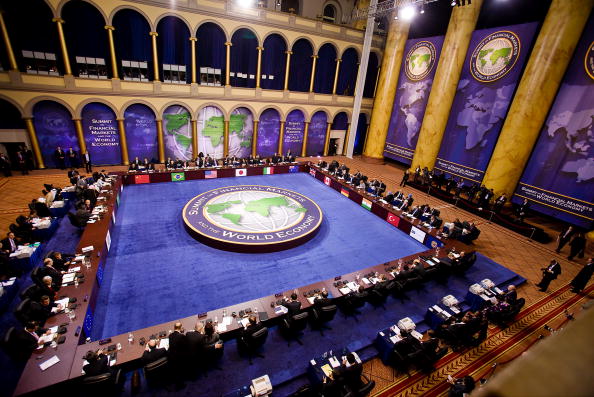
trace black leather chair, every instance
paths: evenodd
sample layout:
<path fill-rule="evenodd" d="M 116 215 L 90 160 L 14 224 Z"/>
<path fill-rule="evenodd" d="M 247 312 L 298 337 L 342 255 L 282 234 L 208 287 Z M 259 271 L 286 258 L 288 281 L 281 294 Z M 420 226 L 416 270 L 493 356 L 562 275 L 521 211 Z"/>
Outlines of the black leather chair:
<path fill-rule="evenodd" d="M 41 294 L 39 286 L 35 284 L 32 284 L 22 291 L 19 296 L 20 296 L 21 300 L 28 299 L 34 300 L 39 300 L 41 296 L 39 295 Z"/>
<path fill-rule="evenodd" d="M 168 357 L 163 357 L 159 359 L 148 364 L 143 367 L 143 374 L 149 387 L 154 388 L 163 386 L 168 383 L 169 379 L 169 372 Z"/>
<path fill-rule="evenodd" d="M 81 380 L 82 389 L 85 395 L 92 396 L 98 396 L 113 395 L 121 391 L 122 382 L 125 378 L 121 376 L 122 369 L 118 369 L 115 373 L 108 372 L 103 374 L 85 377 Z"/>
<path fill-rule="evenodd" d="M 304 329 L 306 328 L 309 315 L 306 311 L 293 316 L 289 318 L 284 318 L 281 323 L 283 332 L 286 336 L 288 341 L 289 346 L 292 339 L 296 340 L 300 345 L 304 345 L 303 344 L 299 337 Z"/>
<path fill-rule="evenodd" d="M 324 336 L 324 329 L 333 329 L 326 324 L 331 321 L 332 321 L 336 314 L 337 310 L 337 306 L 335 305 L 322 306 L 324 307 L 314 308 L 312 311 L 312 325 L 320 330 L 321 335 Z"/>
<path fill-rule="evenodd" d="M 260 349 L 264 344 L 267 338 L 268 334 L 268 328 L 264 327 L 245 338 L 241 336 L 241 344 L 245 349 L 247 353 L 249 360 L 249 364 L 252 365 L 253 363 L 253 358 L 256 356 L 264 359 L 264 355 L 260 353 Z"/>
<path fill-rule="evenodd" d="M 365 300 L 367 296 L 363 297 L 352 293 L 345 296 L 342 304 L 341 305 L 341 309 L 346 318 L 347 317 L 352 316 L 358 322 L 357 315 L 362 313 L 358 310 L 365 305 Z"/>
<path fill-rule="evenodd" d="M 349 390 L 343 397 L 362 397 L 366 396 L 371 393 L 371 392 L 375 386 L 375 381 L 368 378 L 365 374 L 361 374 L 362 381 L 360 387 L 356 390 Z"/>
<path fill-rule="evenodd" d="M 41 266 L 36 266 L 31 272 L 30 276 L 33 282 L 39 286 L 42 286 L 43 284 L 42 280 L 43 276 L 43 271 Z"/>
<path fill-rule="evenodd" d="M 75 214 L 71 212 L 68 212 L 67 216 L 72 226 L 73 226 L 79 229 L 80 230 L 84 229 L 86 225 L 86 223 L 83 223 L 79 222 L 79 221 Z"/>
<path fill-rule="evenodd" d="M 367 298 L 369 303 L 375 307 L 381 307 L 385 310 L 386 309 L 384 305 L 385 302 L 387 298 L 387 295 L 386 295 L 380 291 L 376 290 L 378 289 L 373 288 L 369 293 Z"/>
<path fill-rule="evenodd" d="M 23 299 L 19 304 L 14 311 L 15 316 L 20 322 L 24 324 L 29 320 L 28 313 L 29 308 L 31 301 L 30 299 Z"/>

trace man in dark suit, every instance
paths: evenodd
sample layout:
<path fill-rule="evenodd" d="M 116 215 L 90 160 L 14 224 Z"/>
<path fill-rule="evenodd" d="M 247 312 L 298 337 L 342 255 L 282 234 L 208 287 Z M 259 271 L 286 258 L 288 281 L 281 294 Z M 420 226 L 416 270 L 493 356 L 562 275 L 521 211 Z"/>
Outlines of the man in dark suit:
<path fill-rule="evenodd" d="M 15 239 L 15 234 L 12 232 L 7 232 L 7 237 L 0 241 L 2 244 L 2 248 L 5 252 L 9 254 L 14 252 L 17 250 L 18 244 Z"/>
<path fill-rule="evenodd" d="M 363 368 L 361 364 L 357 362 L 353 353 L 349 353 L 343 360 L 341 366 L 333 370 L 335 379 L 356 393 L 360 388 L 362 386 L 361 381 L 361 376 Z"/>
<path fill-rule="evenodd" d="M 181 322 L 176 322 L 174 325 L 174 330 L 169 336 L 169 343 L 168 358 L 171 365 L 175 380 L 176 386 L 178 388 L 182 386 L 183 382 L 183 378 L 186 368 L 186 363 L 188 356 L 188 346 L 186 337 Z"/>
<path fill-rule="evenodd" d="M 87 223 L 91 216 L 90 212 L 85 209 L 85 207 L 83 203 L 82 203 L 77 206 L 77 210 L 75 214 L 75 216 L 77 220 L 80 225 L 83 225 Z"/>
<path fill-rule="evenodd" d="M 61 148 L 62 147 L 57 147 L 55 151 L 54 152 L 54 156 L 56 163 L 56 164 L 60 169 L 64 169 L 66 168 L 65 161 L 66 156 L 64 152 Z"/>
<path fill-rule="evenodd" d="M 39 275 L 42 279 L 43 276 L 50 276 L 52 279 L 52 284 L 57 285 L 57 286 L 61 285 L 62 280 L 62 276 L 65 272 L 60 271 L 54 268 L 53 264 L 53 260 L 50 258 L 46 258 L 43 262 L 43 266 L 41 267 Z"/>
<path fill-rule="evenodd" d="M 586 264 L 578 273 L 571 282 L 572 288 L 571 292 L 577 293 L 581 292 L 584 288 L 594 273 L 594 258 L 589 258 Z"/>
<path fill-rule="evenodd" d="M 508 287 L 507 291 L 503 293 L 502 297 L 504 301 L 510 305 L 514 305 L 516 303 L 517 299 L 517 294 L 516 287 L 512 284 L 511 283 Z"/>
<path fill-rule="evenodd" d="M 35 321 L 42 326 L 48 318 L 55 314 L 52 310 L 55 307 L 58 311 L 62 310 L 62 306 L 51 301 L 48 295 L 43 295 L 39 302 L 32 301 L 27 312 L 27 316 L 30 320 Z"/>
<path fill-rule="evenodd" d="M 571 239 L 575 231 L 573 226 L 571 225 L 570 225 L 561 232 L 557 238 L 558 245 L 555 251 L 557 253 L 559 253 L 563 248 Z"/>
<path fill-rule="evenodd" d="M 67 153 L 67 155 L 70 165 L 71 168 L 79 168 L 79 162 L 77 153 L 74 151 L 72 147 L 70 147 Z"/>
<path fill-rule="evenodd" d="M 16 155 L 17 157 L 17 161 L 18 167 L 21 171 L 22 175 L 24 175 L 28 174 L 28 170 L 25 152 L 21 147 L 21 150 L 17 151 Z"/>
<path fill-rule="evenodd" d="M 147 344 L 142 356 L 141 357 L 141 361 L 143 366 L 151 363 L 166 356 L 167 356 L 167 350 L 164 348 L 157 348 L 157 342 L 155 339 L 151 339 Z"/>
<path fill-rule="evenodd" d="M 583 232 L 578 232 L 573 238 L 570 244 L 570 253 L 568 257 L 569 260 L 573 260 L 574 256 L 580 256 L 578 257 L 583 258 L 585 250 L 586 244 L 586 239 Z"/>
<path fill-rule="evenodd" d="M 319 296 L 314 299 L 314 306 L 319 308 L 332 305 L 332 299 L 328 298 L 328 293 L 325 289 L 321 291 L 320 296 Z"/>
<path fill-rule="evenodd" d="M 11 342 L 16 351 L 28 354 L 39 348 L 43 347 L 43 343 L 39 338 L 45 333 L 49 333 L 49 331 L 41 328 L 33 321 L 28 321 L 24 328 L 15 328 L 14 333 L 12 337 Z"/>
<path fill-rule="evenodd" d="M 111 373 L 111 369 L 109 365 L 109 360 L 108 356 L 104 354 L 104 349 L 100 349 L 96 352 L 90 351 L 89 350 L 85 356 L 85 360 L 89 363 L 83 366 L 83 370 L 87 377 L 95 376 L 107 373 Z"/>
<path fill-rule="evenodd" d="M 242 336 L 243 340 L 247 340 L 247 339 L 251 338 L 252 335 L 263 328 L 263 325 L 257 321 L 257 317 L 253 314 L 249 316 L 249 321 L 246 327 L 242 332 Z"/>
<path fill-rule="evenodd" d="M 286 300 L 281 304 L 288 309 L 288 313 L 287 314 L 289 318 L 299 313 L 301 308 L 301 302 L 298 301 L 298 297 L 296 293 L 292 293 L 290 297 L 290 300 Z"/>
<path fill-rule="evenodd" d="M 552 260 L 547 267 L 542 269 L 543 273 L 543 278 L 536 286 L 540 287 L 540 291 L 545 293 L 551 281 L 557 278 L 561 273 L 561 266 L 556 260 Z"/>
<path fill-rule="evenodd" d="M 194 360 L 202 356 L 204 348 L 206 338 L 204 334 L 204 324 L 201 322 L 197 322 L 193 331 L 186 332 L 186 341 L 188 349 L 188 355 Z"/>

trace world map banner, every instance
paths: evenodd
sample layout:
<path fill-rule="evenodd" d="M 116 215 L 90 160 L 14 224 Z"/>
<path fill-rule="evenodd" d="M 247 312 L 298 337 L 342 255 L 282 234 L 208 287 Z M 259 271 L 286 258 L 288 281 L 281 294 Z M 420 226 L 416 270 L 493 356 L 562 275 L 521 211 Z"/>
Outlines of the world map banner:
<path fill-rule="evenodd" d="M 191 113 L 185 107 L 178 105 L 173 105 L 164 110 L 163 117 L 163 126 L 165 154 L 166 158 L 188 160 L 192 159 L 192 140 Z"/>
<path fill-rule="evenodd" d="M 246 158 L 250 156 L 253 136 L 253 114 L 248 108 L 242 107 L 238 107 L 232 111 L 230 115 L 229 136 L 229 155 L 238 157 L 239 158 Z"/>
<path fill-rule="evenodd" d="M 583 32 L 583 36 L 577 46 L 560 88 L 512 199 L 513 202 L 520 203 L 525 197 L 531 201 L 531 208 L 584 228 L 592 228 L 594 221 L 594 16 L 591 16 Z"/>
<path fill-rule="evenodd" d="M 305 120 L 305 116 L 301 110 L 293 110 L 288 114 L 286 118 L 283 145 L 283 152 L 286 153 L 289 149 L 293 155 L 300 156 L 304 136 Z"/>
<path fill-rule="evenodd" d="M 406 56 L 402 65 L 398 81 L 400 85 L 397 89 L 384 150 L 384 156 L 407 164 L 411 164 L 418 139 L 418 134 L 420 130 L 437 65 L 444 39 L 444 35 L 426 38 L 407 40 L 404 52 Z"/>
<path fill-rule="evenodd" d="M 224 116 L 222 111 L 216 106 L 204 106 L 198 113 L 197 125 L 198 145 L 198 151 L 215 158 L 218 159 L 222 158 L 224 153 Z"/>
<path fill-rule="evenodd" d="M 133 104 L 126 109 L 124 113 L 128 153 L 131 162 L 136 156 L 141 160 L 146 158 L 152 161 L 158 161 L 157 127 L 156 126 L 155 115 L 152 110 L 148 106 L 141 104 Z"/>
<path fill-rule="evenodd" d="M 319 156 L 323 154 L 327 125 L 327 114 L 322 111 L 317 111 L 311 118 L 311 119 L 308 131 L 307 148 L 306 148 L 308 156 Z"/>
<path fill-rule="evenodd" d="M 257 150 L 257 154 L 263 158 L 272 156 L 278 149 L 278 145 L 280 130 L 280 115 L 278 111 L 274 109 L 266 109 L 260 116 L 258 127 Z"/>
<path fill-rule="evenodd" d="M 65 107 L 58 103 L 50 101 L 41 101 L 34 106 L 33 113 L 33 121 L 44 163 L 50 166 L 57 167 L 58 165 L 54 156 L 54 152 L 59 145 L 65 153 L 71 146 L 75 152 L 79 152 L 79 146 L 75 128 L 71 113 Z"/>
<path fill-rule="evenodd" d="M 495 146 L 522 71 L 529 54 L 531 46 L 537 27 L 537 22 L 510 26 L 479 30 L 473 33 L 454 99 L 436 163 L 435 168 L 454 176 L 463 178 L 475 182 L 481 182 Z"/>
<path fill-rule="evenodd" d="M 85 142 L 93 165 L 117 165 L 121 164 L 121 155 L 120 140 L 116 117 L 112 109 L 106 105 L 101 103 L 90 103 L 83 108 L 82 115 L 82 122 Z"/>

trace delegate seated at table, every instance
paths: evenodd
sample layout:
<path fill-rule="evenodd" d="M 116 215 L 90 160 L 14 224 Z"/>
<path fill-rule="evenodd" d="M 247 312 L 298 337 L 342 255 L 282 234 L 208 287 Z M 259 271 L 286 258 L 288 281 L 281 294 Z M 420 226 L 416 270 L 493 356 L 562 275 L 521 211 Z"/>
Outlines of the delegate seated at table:
<path fill-rule="evenodd" d="M 46 335 L 50 335 L 51 331 L 39 327 L 35 321 L 28 321 L 24 328 L 15 328 L 11 343 L 15 349 L 15 350 L 24 354 L 29 354 L 35 350 L 43 347 L 44 341 L 40 336 Z"/>
<path fill-rule="evenodd" d="M 167 350 L 164 348 L 157 348 L 157 342 L 155 339 L 151 339 L 147 344 L 143 353 L 141 357 L 141 361 L 143 366 L 149 364 L 162 358 L 167 356 Z"/>
<path fill-rule="evenodd" d="M 89 350 L 85 356 L 85 360 L 89 363 L 83 366 L 83 370 L 86 376 L 94 376 L 112 372 L 109 364 L 109 360 L 108 356 L 104 354 L 104 349 L 100 349 L 96 352 L 90 351 Z"/>

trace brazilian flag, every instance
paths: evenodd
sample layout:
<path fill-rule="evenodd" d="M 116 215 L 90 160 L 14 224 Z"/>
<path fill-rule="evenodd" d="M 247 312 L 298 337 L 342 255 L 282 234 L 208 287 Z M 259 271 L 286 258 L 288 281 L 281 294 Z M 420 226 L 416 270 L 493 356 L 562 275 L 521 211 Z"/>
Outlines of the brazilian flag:
<path fill-rule="evenodd" d="M 185 173 L 183 172 L 173 172 L 175 173 L 171 173 L 171 180 L 174 181 L 184 181 L 185 179 Z"/>

